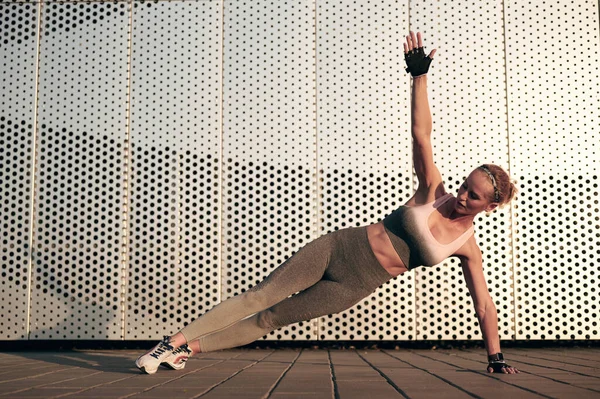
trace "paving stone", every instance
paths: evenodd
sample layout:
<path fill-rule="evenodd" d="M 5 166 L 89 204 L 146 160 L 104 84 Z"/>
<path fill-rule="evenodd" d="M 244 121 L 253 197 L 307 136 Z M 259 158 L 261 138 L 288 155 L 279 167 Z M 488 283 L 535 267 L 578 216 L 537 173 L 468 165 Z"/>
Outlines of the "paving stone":
<path fill-rule="evenodd" d="M 253 364 L 228 380 L 214 388 L 203 397 L 210 398 L 216 398 L 229 397 L 231 393 L 236 391 L 243 397 L 260 397 L 268 393 L 271 389 L 278 381 L 282 375 L 290 366 L 295 358 L 298 357 L 298 353 L 290 351 L 281 351 L 279 352 L 264 353 L 263 358 L 257 359 L 257 363 Z"/>
<path fill-rule="evenodd" d="M 361 354 L 366 360 L 383 373 L 406 395 L 411 398 L 432 396 L 432 392 L 444 392 L 444 398 L 472 398 L 469 394 L 455 387 L 426 371 L 417 369 L 391 356 L 384 352 L 370 351 Z"/>
<path fill-rule="evenodd" d="M 232 350 L 203 354 L 191 358 L 184 370 L 175 371 L 162 368 L 154 375 L 141 374 L 132 364 L 142 351 L 121 350 L 2 353 L 0 357 L 4 362 L 0 368 L 0 398 L 190 398 L 200 396 L 204 398 L 261 398 L 270 393 L 270 398 L 334 398 L 336 392 L 341 399 L 366 398 L 465 398 L 474 396 L 484 398 L 600 398 L 599 350 L 595 348 L 511 348 L 506 352 L 509 362 L 524 370 L 518 375 L 489 374 L 485 372 L 486 354 L 484 350 L 271 350 Z"/>
<path fill-rule="evenodd" d="M 396 390 L 384 380 L 378 381 L 366 380 L 361 380 L 355 381 L 349 380 L 338 384 L 338 391 L 341 398 L 348 399 L 381 398 L 403 398 L 403 395 Z"/>
<path fill-rule="evenodd" d="M 536 394 L 545 395 L 556 397 L 566 397 L 562 394 L 577 396 L 579 398 L 589 397 L 594 394 L 589 389 L 583 388 L 570 384 L 568 380 L 572 373 L 562 370 L 548 369 L 542 366 L 547 362 L 541 359 L 540 366 L 530 366 L 528 370 L 524 364 L 521 368 L 522 372 L 516 375 L 488 374 L 489 378 L 494 378 L 521 389 L 535 392 Z M 460 367 L 470 368 L 478 364 L 467 359 L 464 359 L 459 355 L 452 357 L 445 356 L 441 353 L 434 353 L 427 355 L 447 362 L 449 357 L 453 363 Z M 517 366 L 522 366 L 517 362 L 510 361 Z M 600 394 L 598 391 L 596 395 Z"/>
<path fill-rule="evenodd" d="M 530 358 L 531 361 L 544 360 L 553 361 L 566 364 L 591 367 L 596 368 L 600 368 L 600 359 L 587 359 L 582 356 L 570 356 L 568 349 L 562 350 L 553 350 L 555 351 L 543 350 L 534 351 L 528 350 L 509 350 L 504 352 L 505 356 L 511 357 L 511 355 L 518 356 L 522 358 Z"/>
<path fill-rule="evenodd" d="M 521 368 L 526 369 L 529 367 L 533 367 L 537 368 L 542 367 L 549 369 L 557 369 L 570 372 L 581 373 L 589 375 L 598 375 L 600 371 L 600 367 L 588 366 L 589 362 L 587 361 L 582 361 L 581 364 L 576 364 L 572 359 L 567 363 L 561 360 L 553 360 L 542 358 L 535 358 L 513 354 L 510 359 L 510 363 L 519 364 Z"/>
<path fill-rule="evenodd" d="M 325 397 L 331 396 L 333 392 L 333 383 L 331 378 L 328 353 L 325 351 L 304 350 L 293 366 L 275 388 L 272 393 L 272 397 L 290 397 L 295 394 L 299 395 Z"/>
<path fill-rule="evenodd" d="M 468 359 L 464 359 L 446 354 L 432 351 L 411 351 L 407 353 L 402 352 L 393 354 L 393 356 L 411 363 L 412 364 L 423 364 L 429 366 L 424 369 L 437 378 L 457 389 L 469 394 L 487 398 L 505 398 L 509 396 L 521 398 L 539 398 L 540 395 L 526 390 L 514 385 L 515 380 L 524 378 L 524 374 L 509 375 L 500 375 L 496 378 L 482 371 L 481 362 Z M 505 383 L 498 378 L 511 378 L 510 383 Z M 434 365 L 437 361 L 438 365 Z M 419 357 L 423 358 L 421 361 Z"/>
<path fill-rule="evenodd" d="M 14 396 L 10 395 L 6 397 L 23 398 L 43 398 L 45 399 L 54 397 L 79 391 L 79 389 L 73 388 L 45 388 L 36 388 L 19 393 Z"/>
<path fill-rule="evenodd" d="M 62 397 L 66 399 L 83 398 L 111 398 L 113 399 L 128 395 L 134 394 L 139 392 L 139 388 L 133 388 L 121 387 L 117 388 L 109 387 L 96 387 L 91 389 L 81 390 L 77 391 Z"/>

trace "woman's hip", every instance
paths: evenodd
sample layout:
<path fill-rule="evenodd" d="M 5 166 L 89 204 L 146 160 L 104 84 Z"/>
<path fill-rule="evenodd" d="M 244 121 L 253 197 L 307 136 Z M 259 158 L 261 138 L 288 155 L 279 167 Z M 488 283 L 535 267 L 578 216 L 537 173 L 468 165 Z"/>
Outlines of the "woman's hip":
<path fill-rule="evenodd" d="M 371 292 L 384 283 L 393 278 L 381 264 L 376 257 L 370 245 L 367 234 L 367 226 L 346 228 L 332 233 L 332 237 L 333 247 L 331 257 L 326 273 L 326 278 L 342 283 L 346 281 L 350 282 L 358 288 Z"/>

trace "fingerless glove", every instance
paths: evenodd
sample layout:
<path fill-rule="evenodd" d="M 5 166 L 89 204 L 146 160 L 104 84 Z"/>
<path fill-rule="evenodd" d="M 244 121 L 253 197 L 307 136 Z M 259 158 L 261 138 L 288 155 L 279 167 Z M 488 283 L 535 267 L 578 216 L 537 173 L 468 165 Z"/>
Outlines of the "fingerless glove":
<path fill-rule="evenodd" d="M 407 65 L 406 72 L 410 73 L 414 77 L 423 75 L 427 73 L 432 60 L 429 56 L 425 56 L 424 47 L 420 47 L 409 51 L 405 55 L 405 60 Z"/>
<path fill-rule="evenodd" d="M 504 372 L 503 371 L 504 367 L 505 368 L 511 367 L 505 361 L 502 353 L 495 353 L 497 354 L 489 355 L 488 358 L 488 363 L 489 361 L 488 367 L 493 369 L 493 372 L 498 373 Z"/>

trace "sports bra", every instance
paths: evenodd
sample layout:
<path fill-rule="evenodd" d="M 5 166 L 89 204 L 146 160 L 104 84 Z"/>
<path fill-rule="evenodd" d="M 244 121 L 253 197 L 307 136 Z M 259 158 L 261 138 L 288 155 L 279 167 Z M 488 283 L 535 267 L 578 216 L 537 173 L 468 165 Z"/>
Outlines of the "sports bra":
<path fill-rule="evenodd" d="M 437 209 L 451 199 L 454 198 L 452 194 L 448 193 L 427 204 L 412 206 L 402 206 L 383 219 L 383 225 L 396 251 L 409 270 L 421 266 L 433 266 L 440 263 L 445 259 L 455 253 L 474 234 L 474 227 L 472 226 L 455 240 L 447 244 L 442 244 L 437 241 L 431 232 L 428 225 L 429 216 Z"/>

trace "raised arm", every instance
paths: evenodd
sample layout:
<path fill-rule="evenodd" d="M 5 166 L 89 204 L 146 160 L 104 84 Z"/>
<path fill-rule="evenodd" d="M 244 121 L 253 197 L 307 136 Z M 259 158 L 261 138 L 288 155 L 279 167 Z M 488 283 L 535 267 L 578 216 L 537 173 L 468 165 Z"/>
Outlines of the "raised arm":
<path fill-rule="evenodd" d="M 412 32 L 407 38 L 404 47 L 405 59 L 408 66 L 407 70 L 413 76 L 411 102 L 411 130 L 413 145 L 413 163 L 419 184 L 416 193 L 406 205 L 412 205 L 430 202 L 445 193 L 442 183 L 442 177 L 434 162 L 431 140 L 432 126 L 432 120 L 427 91 L 427 72 L 432 59 L 435 54 L 435 49 L 426 57 L 424 51 L 422 37 L 420 33 L 416 35 Z"/>
<path fill-rule="evenodd" d="M 489 294 L 482 267 L 482 259 L 481 252 L 476 244 L 472 244 L 468 256 L 460 256 L 461 264 L 466 284 L 470 293 L 483 337 L 489 360 L 488 372 L 499 372 L 507 374 L 512 374 L 520 372 L 516 368 L 512 367 L 505 363 L 501 353 L 498 329 L 498 320 L 496 308 L 492 299 Z"/>
<path fill-rule="evenodd" d="M 413 152 L 413 163 L 419 184 L 417 190 L 416 197 L 417 203 L 424 203 L 429 202 L 442 195 L 445 194 L 442 184 L 442 176 L 434 162 L 431 138 L 432 128 L 432 121 L 427 92 L 427 76 L 423 75 L 413 79 L 411 106 L 411 128 Z"/>

